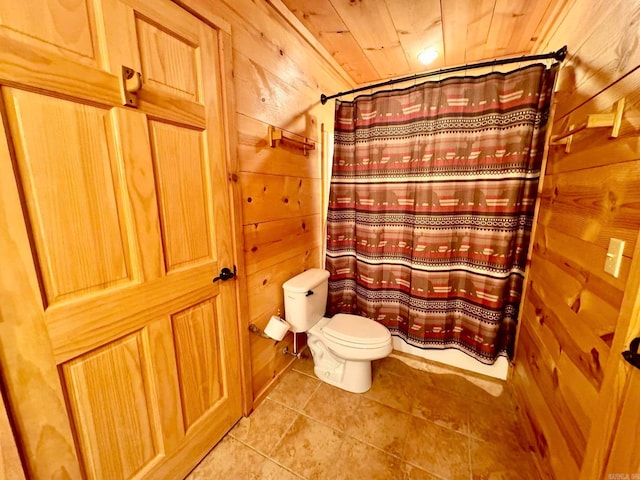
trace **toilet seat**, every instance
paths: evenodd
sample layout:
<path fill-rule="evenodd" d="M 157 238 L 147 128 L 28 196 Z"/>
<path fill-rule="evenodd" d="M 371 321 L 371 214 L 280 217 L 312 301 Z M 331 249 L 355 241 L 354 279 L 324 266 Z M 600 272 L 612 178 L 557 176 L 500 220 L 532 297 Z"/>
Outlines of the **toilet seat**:
<path fill-rule="evenodd" d="M 377 322 L 367 318 L 350 314 L 335 314 L 321 329 L 323 336 L 330 341 L 345 346 L 355 348 L 372 349 L 386 346 L 390 341 L 391 336 L 387 328 Z"/>

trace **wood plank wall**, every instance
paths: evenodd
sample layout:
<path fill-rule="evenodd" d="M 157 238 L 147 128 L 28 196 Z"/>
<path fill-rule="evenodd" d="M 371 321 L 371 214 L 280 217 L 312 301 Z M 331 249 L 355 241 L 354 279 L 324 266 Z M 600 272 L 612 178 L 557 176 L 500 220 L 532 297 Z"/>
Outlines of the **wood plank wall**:
<path fill-rule="evenodd" d="M 323 265 L 321 257 L 321 204 L 322 192 L 321 169 L 321 128 L 333 130 L 333 103 L 322 106 L 319 101 L 320 93 L 329 94 L 351 88 L 353 84 L 345 72 L 327 56 L 312 38 L 306 38 L 297 31 L 298 20 L 289 12 L 280 13 L 284 7 L 279 0 L 262 1 L 240 0 L 179 0 L 189 9 L 205 17 L 221 19 L 229 24 L 232 38 L 234 107 L 232 122 L 238 137 L 230 139 L 237 164 L 231 167 L 230 177 L 238 189 L 236 219 L 241 225 L 240 233 L 244 251 L 239 253 L 241 267 L 239 273 L 244 296 L 240 303 L 245 305 L 241 321 L 250 346 L 250 361 L 253 399 L 258 402 L 294 357 L 282 355 L 285 346 L 292 350 L 292 333 L 279 343 L 246 333 L 251 322 L 263 330 L 271 316 L 279 312 L 284 316 L 282 282 L 306 269 Z M 316 149 L 305 156 L 300 149 L 290 144 L 272 149 L 266 139 L 269 124 L 315 141 Z"/>
<path fill-rule="evenodd" d="M 640 93 L 640 51 L 637 47 L 640 40 L 640 0 L 618 0 L 604 2 L 577 0 L 538 43 L 538 51 L 549 51 L 568 44 L 570 57 L 561 72 L 553 132 L 559 133 L 585 120 L 588 114 L 610 111 L 613 103 L 621 97 L 626 99 L 623 128 L 619 139 L 608 139 L 609 129 L 588 130 L 575 136 L 569 154 L 560 146 L 550 148 L 522 313 L 513 379 L 523 422 L 543 476 L 547 478 L 579 478 L 589 442 L 604 441 L 590 434 L 592 426 L 601 420 L 602 410 L 596 407 L 607 394 L 602 388 L 608 360 L 618 362 L 619 351 L 610 351 L 629 274 L 629 268 L 640 226 Z M 626 243 L 620 277 L 616 279 L 602 271 L 610 237 L 622 238 Z"/>

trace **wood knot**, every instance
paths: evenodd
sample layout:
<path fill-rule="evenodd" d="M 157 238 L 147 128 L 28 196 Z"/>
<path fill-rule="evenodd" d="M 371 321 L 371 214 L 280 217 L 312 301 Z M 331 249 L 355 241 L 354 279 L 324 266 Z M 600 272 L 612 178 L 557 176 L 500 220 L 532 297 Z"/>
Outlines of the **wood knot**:
<path fill-rule="evenodd" d="M 544 324 L 544 320 L 543 309 L 538 307 L 536 308 L 535 309 L 535 316 L 539 323 L 542 325 Z"/>
<path fill-rule="evenodd" d="M 580 296 L 578 295 L 573 302 L 570 308 L 576 313 L 579 313 L 580 309 Z"/>
<path fill-rule="evenodd" d="M 617 208 L 617 203 L 618 199 L 616 194 L 612 191 L 608 191 L 608 202 L 610 206 L 610 211 L 614 212 Z"/>
<path fill-rule="evenodd" d="M 557 368 L 554 367 L 552 371 L 552 383 L 554 387 L 554 389 L 557 389 L 559 385 L 559 377 L 558 375 Z"/>
<path fill-rule="evenodd" d="M 248 203 L 251 203 L 252 201 L 252 197 L 248 197 L 247 200 Z"/>
<path fill-rule="evenodd" d="M 595 348 L 592 348 L 590 352 L 591 356 L 591 362 L 594 366 L 597 372 L 601 370 L 601 365 L 599 359 L 599 354 L 598 350 L 594 347 Z"/>

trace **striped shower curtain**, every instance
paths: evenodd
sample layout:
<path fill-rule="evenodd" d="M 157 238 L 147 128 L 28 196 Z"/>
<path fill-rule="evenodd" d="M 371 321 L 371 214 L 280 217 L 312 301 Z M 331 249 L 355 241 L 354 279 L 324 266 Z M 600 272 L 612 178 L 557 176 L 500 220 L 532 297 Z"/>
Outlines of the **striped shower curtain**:
<path fill-rule="evenodd" d="M 334 154 L 328 213 L 326 266 L 330 272 L 328 313 L 354 313 L 371 318 L 387 326 L 393 335 L 418 348 L 456 348 L 489 365 L 500 355 L 512 355 L 518 313 L 552 90 L 557 68 L 537 64 L 508 73 L 493 73 L 478 77 L 457 77 L 398 90 L 357 97 L 353 102 L 336 101 Z"/>

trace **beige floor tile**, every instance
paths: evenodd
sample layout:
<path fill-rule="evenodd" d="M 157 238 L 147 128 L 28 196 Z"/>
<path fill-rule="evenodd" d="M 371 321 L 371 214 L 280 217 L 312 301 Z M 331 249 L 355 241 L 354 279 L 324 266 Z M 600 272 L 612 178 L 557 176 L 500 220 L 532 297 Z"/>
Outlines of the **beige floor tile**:
<path fill-rule="evenodd" d="M 509 387 L 505 381 L 481 376 L 469 373 L 465 374 L 461 370 L 451 367 L 441 366 L 433 364 L 425 371 L 419 372 L 419 378 L 424 382 L 434 387 L 447 392 L 453 393 L 463 398 L 491 405 L 498 405 L 504 408 L 510 408 L 513 404 Z"/>
<path fill-rule="evenodd" d="M 353 415 L 352 420 L 346 431 L 348 435 L 397 456 L 401 456 L 412 416 L 406 413 L 374 401 L 362 398 L 357 409 Z"/>
<path fill-rule="evenodd" d="M 488 441 L 494 441 L 500 444 L 506 442 L 519 444 L 519 438 L 521 435 L 520 428 L 516 417 L 515 410 L 507 410 L 498 405 L 492 406 L 482 403 L 471 401 L 469 403 L 469 431 L 471 436 Z"/>
<path fill-rule="evenodd" d="M 325 476 L 328 469 L 332 467 L 339 455 L 343 435 L 327 426 L 301 415 L 294 423 L 273 452 L 270 457 L 281 465 L 301 476 L 310 480 L 329 478 Z"/>
<path fill-rule="evenodd" d="M 399 478 L 402 473 L 401 468 L 402 464 L 401 460 L 382 451 L 352 438 L 346 438 L 341 448 L 340 454 L 335 465 L 325 478 L 329 478 L 337 480 L 352 480 L 356 479 L 379 480 L 395 480 Z"/>
<path fill-rule="evenodd" d="M 451 394 L 433 387 L 424 387 L 416 393 L 412 409 L 412 414 L 462 433 L 468 433 L 469 400 Z"/>
<path fill-rule="evenodd" d="M 515 406 L 511 392 L 511 386 L 505 383 L 502 383 L 503 388 L 501 393 L 499 395 L 495 395 L 481 389 L 472 400 L 489 405 L 499 406 L 500 408 L 513 410 Z"/>
<path fill-rule="evenodd" d="M 465 375 L 454 373 L 437 373 L 423 372 L 421 378 L 434 387 L 447 392 L 455 394 L 462 397 L 472 399 L 482 394 L 482 389 L 470 382 Z"/>
<path fill-rule="evenodd" d="M 279 402 L 293 409 L 300 410 L 304 407 L 321 382 L 318 379 L 312 378 L 307 375 L 291 370 L 284 375 L 279 383 L 268 396 L 269 399 Z"/>
<path fill-rule="evenodd" d="M 431 474 L 413 465 L 404 462 L 402 469 L 402 480 L 441 480 L 441 478 Z"/>
<path fill-rule="evenodd" d="M 299 480 L 304 477 L 300 477 L 282 467 L 270 460 L 266 460 L 263 464 L 262 467 L 258 473 L 251 476 L 252 480 Z"/>
<path fill-rule="evenodd" d="M 304 356 L 294 362 L 293 366 L 293 370 L 307 375 L 316 378 L 314 370 L 314 365 L 312 357 L 310 352 L 307 349 L 303 354 Z"/>
<path fill-rule="evenodd" d="M 373 363 L 374 367 L 374 374 L 379 370 L 412 379 L 416 379 L 419 375 L 420 371 L 413 368 L 400 358 L 390 356 Z"/>
<path fill-rule="evenodd" d="M 413 397 L 417 388 L 417 383 L 413 380 L 409 378 L 389 373 L 383 369 L 381 367 L 373 377 L 371 389 L 364 394 L 365 397 L 379 402 L 402 411 L 410 412 L 412 407 Z"/>
<path fill-rule="evenodd" d="M 539 478 L 531 454 L 511 444 L 501 444 L 474 439 L 471 439 L 471 456 L 472 478 L 480 480 L 519 480 L 523 479 L 532 480 Z"/>
<path fill-rule="evenodd" d="M 531 454 L 522 445 L 514 405 L 505 383 L 463 374 L 458 370 L 429 363 L 420 364 L 415 368 L 397 358 L 389 357 L 373 363 L 374 375 L 372 389 L 364 394 L 353 394 L 323 383 L 313 375 L 313 362 L 309 359 L 298 360 L 273 391 L 249 417 L 241 420 L 232 431 L 201 463 L 190 476 L 189 480 L 226 478 L 263 480 L 394 478 L 400 480 L 486 479 L 501 480 L 538 478 Z"/>
<path fill-rule="evenodd" d="M 468 479 L 470 475 L 469 456 L 469 437 L 418 417 L 413 417 L 405 446 L 404 457 L 405 461 L 435 475 L 449 479 Z"/>
<path fill-rule="evenodd" d="M 252 447 L 262 453 L 268 455 L 278 442 L 282 436 L 293 423 L 299 413 L 281 404 L 267 398 L 253 411 L 249 417 L 242 418 L 231 431 L 230 435 L 240 441 Z"/>
<path fill-rule="evenodd" d="M 340 431 L 345 431 L 351 420 L 353 415 L 359 404 L 361 396 L 357 394 L 351 393 L 324 383 L 322 383 L 316 390 L 307 403 L 303 410 L 305 414 Z"/>
<path fill-rule="evenodd" d="M 255 451 L 232 437 L 227 436 L 214 448 L 187 478 L 189 480 L 229 479 L 233 478 L 242 479 L 247 479 L 259 471 L 261 466 L 265 460 L 265 457 Z"/>

